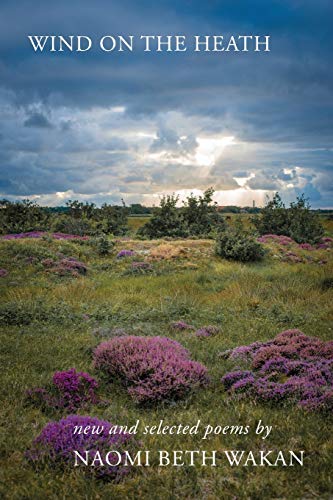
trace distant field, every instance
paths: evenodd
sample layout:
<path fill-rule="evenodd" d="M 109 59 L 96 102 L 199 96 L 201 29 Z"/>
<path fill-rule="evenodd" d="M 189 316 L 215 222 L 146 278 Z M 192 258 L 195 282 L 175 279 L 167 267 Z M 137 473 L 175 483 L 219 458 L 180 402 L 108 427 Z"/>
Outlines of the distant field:
<path fill-rule="evenodd" d="M 131 216 L 129 217 L 128 218 L 128 225 L 130 230 L 132 231 L 136 231 L 141 227 L 149 220 L 150 216 Z"/>
<path fill-rule="evenodd" d="M 135 232 L 141 227 L 149 220 L 150 216 L 143 216 L 137 215 L 139 216 L 132 216 L 128 217 L 128 225 L 130 230 Z M 223 215 L 231 225 L 235 219 L 239 217 L 246 223 L 246 227 L 250 225 L 250 221 L 253 215 L 245 214 L 238 214 L 228 213 Z M 326 231 L 333 232 L 333 218 L 331 218 L 327 215 L 323 215 L 321 218 Z"/>

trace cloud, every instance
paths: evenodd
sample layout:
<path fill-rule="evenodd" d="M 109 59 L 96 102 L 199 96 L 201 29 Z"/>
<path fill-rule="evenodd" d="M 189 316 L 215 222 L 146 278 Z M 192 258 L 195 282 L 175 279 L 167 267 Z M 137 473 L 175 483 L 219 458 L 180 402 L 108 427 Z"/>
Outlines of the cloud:
<path fill-rule="evenodd" d="M 150 150 L 152 152 L 161 152 L 165 155 L 170 158 L 180 156 L 189 156 L 194 154 L 197 147 L 198 147 L 198 143 L 195 136 L 191 135 L 179 135 L 176 130 L 169 128 L 162 124 L 159 127 L 156 138 L 151 145 Z"/>
<path fill-rule="evenodd" d="M 32 114 L 25 120 L 24 125 L 26 127 L 47 128 L 52 128 L 52 124 L 50 122 L 47 118 L 47 117 L 40 113 L 36 112 Z"/>
<path fill-rule="evenodd" d="M 296 178 L 297 174 L 295 169 L 290 170 L 282 169 L 278 172 L 277 176 L 278 178 L 279 179 L 283 181 L 290 181 Z"/>
<path fill-rule="evenodd" d="M 0 98 L 0 196 L 39 196 L 39 201 L 57 203 L 63 199 L 55 193 L 67 193 L 95 201 L 119 200 L 121 196 L 137 201 L 150 199 L 164 190 L 201 189 L 213 185 L 231 200 L 241 203 L 262 199 L 263 193 L 279 189 L 287 198 L 306 191 L 315 206 L 331 206 L 333 103 L 333 68 L 330 62 L 333 33 L 329 24 L 333 14 L 333 4 L 327 0 L 319 0 L 315 5 L 305 0 L 268 2 L 263 0 L 253 0 L 250 12 L 246 0 L 220 2 L 181 2 L 162 0 L 153 4 L 147 0 L 100 1 L 98 8 L 86 0 L 82 0 L 79 10 L 63 0 L 51 5 L 33 5 L 26 0 L 15 3 L 3 0 L 0 9 L 0 26 L 2 37 L 0 52 L 1 85 Z M 101 35 L 114 33 L 151 34 L 183 33 L 190 37 L 197 33 L 228 34 L 234 33 L 267 33 L 271 35 L 272 49 L 270 53 L 215 54 L 190 52 L 174 54 L 157 53 L 101 53 L 97 49 L 85 54 L 35 54 L 29 45 L 26 33 L 89 34 L 96 42 Z M 235 178 L 247 179 L 241 189 Z M 222 142 L 231 136 L 233 140 L 226 145 Z"/>
<path fill-rule="evenodd" d="M 260 171 L 255 174 L 253 178 L 249 179 L 246 184 L 248 188 L 255 189 L 272 191 L 273 190 L 278 190 L 282 187 L 273 171 L 269 171 Z"/>

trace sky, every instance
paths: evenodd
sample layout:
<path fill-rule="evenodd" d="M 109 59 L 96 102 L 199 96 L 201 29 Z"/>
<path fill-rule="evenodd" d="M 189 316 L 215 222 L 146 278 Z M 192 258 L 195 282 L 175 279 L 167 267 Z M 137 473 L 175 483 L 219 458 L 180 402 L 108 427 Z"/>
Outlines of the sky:
<path fill-rule="evenodd" d="M 68 199 L 100 203 L 129 203 L 158 204 L 162 194 L 178 193 L 182 199 L 192 192 L 196 194 L 211 186 L 215 188 L 215 200 L 221 205 L 261 205 L 278 190 L 287 203 L 304 193 L 314 208 L 332 208 L 333 106 L 333 32 L 332 28 L 333 4 L 332 0 L 172 0 L 146 1 L 121 0 L 73 1 L 2 0 L 0 7 L 0 197 L 12 200 L 29 198 L 43 205 L 63 205 Z M 185 35 L 189 39 L 195 35 L 270 35 L 270 52 L 203 52 L 161 53 L 139 50 L 107 53 L 99 50 L 95 42 L 105 35 L 143 35 Z M 27 35 L 54 35 L 86 35 L 94 39 L 93 49 L 85 53 L 57 52 L 34 53 Z"/>

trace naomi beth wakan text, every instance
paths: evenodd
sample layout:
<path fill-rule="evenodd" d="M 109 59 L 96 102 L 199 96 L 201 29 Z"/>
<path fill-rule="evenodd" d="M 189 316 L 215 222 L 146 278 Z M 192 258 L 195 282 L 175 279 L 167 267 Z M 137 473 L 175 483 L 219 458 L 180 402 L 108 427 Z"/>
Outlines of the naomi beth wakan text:
<path fill-rule="evenodd" d="M 147 450 L 140 450 L 134 454 L 128 451 L 120 452 L 116 450 L 111 450 L 107 453 L 103 452 L 87 450 L 79 452 L 74 449 L 74 466 L 100 467 L 139 466 L 149 467 L 152 465 L 157 465 L 162 468 L 168 466 L 175 467 L 192 466 L 215 467 L 221 465 L 253 467 L 276 467 L 280 466 L 284 467 L 303 466 L 304 456 L 304 451 L 260 450 L 251 451 L 239 450 L 159 450 L 155 451 Z"/>

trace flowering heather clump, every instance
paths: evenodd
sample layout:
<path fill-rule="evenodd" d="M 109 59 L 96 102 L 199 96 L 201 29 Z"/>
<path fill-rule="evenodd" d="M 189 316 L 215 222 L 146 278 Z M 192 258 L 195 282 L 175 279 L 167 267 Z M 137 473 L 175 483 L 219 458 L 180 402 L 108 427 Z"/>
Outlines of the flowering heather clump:
<path fill-rule="evenodd" d="M 41 231 L 33 231 L 29 232 L 12 234 L 8 234 L 1 237 L 2 239 L 9 240 L 18 239 L 31 238 L 35 238 L 50 237 L 54 239 L 61 240 L 86 240 L 90 238 L 87 236 L 80 236 L 71 234 L 61 233 L 49 233 Z"/>
<path fill-rule="evenodd" d="M 97 389 L 98 385 L 97 381 L 87 373 L 83 372 L 78 372 L 73 368 L 66 371 L 55 372 L 53 376 L 52 383 L 48 388 L 37 388 L 27 391 L 27 395 L 30 401 L 42 407 L 60 409 L 65 409 L 70 412 L 74 411 L 79 408 L 87 404 L 96 404 L 98 400 L 95 390 Z"/>
<path fill-rule="evenodd" d="M 302 243 L 298 245 L 300 249 L 311 251 L 315 250 L 315 246 L 314 248 L 311 244 L 307 243 Z"/>
<path fill-rule="evenodd" d="M 86 457 L 86 451 L 89 451 L 89 464 L 93 459 L 97 451 L 103 457 L 111 450 L 116 450 L 124 456 L 123 450 L 136 446 L 134 439 L 130 434 L 121 432 L 109 422 L 98 419 L 90 416 L 71 415 L 58 421 L 49 422 L 42 430 L 40 434 L 34 440 L 31 447 L 26 453 L 27 459 L 36 466 L 42 466 L 46 463 L 64 469 L 72 470 L 75 462 L 74 450 L 78 452 L 81 456 Z M 112 480 L 119 480 L 123 476 L 128 473 L 130 469 L 128 465 L 110 466 L 103 460 L 104 466 L 101 466 L 97 460 L 94 467 L 87 467 L 78 459 L 78 466 L 84 466 L 84 471 L 95 475 L 100 478 Z M 78 432 L 74 433 L 75 428 L 81 428 L 81 431 L 88 426 L 98 432 L 85 434 Z M 118 463 L 119 457 L 114 453 L 110 452 L 108 459 L 110 463 Z"/>
<path fill-rule="evenodd" d="M 283 254 L 282 260 L 285 261 L 295 263 L 304 263 L 305 261 L 303 258 L 292 252 L 287 252 Z"/>
<path fill-rule="evenodd" d="M 215 335 L 219 332 L 219 328 L 215 326 L 211 325 L 200 328 L 195 333 L 195 335 L 198 337 L 210 337 Z"/>
<path fill-rule="evenodd" d="M 245 371 L 237 370 L 239 371 L 230 372 L 225 375 L 222 379 L 222 381 L 226 389 L 231 389 L 234 385 L 235 384 L 241 381 L 247 380 L 251 379 L 254 383 L 254 377 L 251 371 Z"/>
<path fill-rule="evenodd" d="M 194 328 L 193 326 L 188 324 L 185 322 L 181 320 L 170 323 L 172 328 L 176 330 L 193 330 Z"/>
<path fill-rule="evenodd" d="M 124 273 L 127 274 L 136 275 L 151 274 L 153 271 L 153 267 L 147 262 L 139 261 L 135 261 L 131 263 L 131 267 Z"/>
<path fill-rule="evenodd" d="M 287 236 L 282 235 L 270 234 L 266 234 L 261 236 L 256 240 L 262 243 L 266 243 L 275 242 L 282 245 L 289 245 L 296 242 L 293 239 Z"/>
<path fill-rule="evenodd" d="M 222 382 L 229 393 L 242 393 L 264 402 L 282 402 L 287 400 L 296 402 L 306 410 L 331 412 L 333 408 L 333 341 L 325 342 L 317 338 L 307 336 L 298 329 L 283 331 L 272 340 L 267 342 L 256 342 L 247 346 L 241 346 L 227 352 L 229 359 L 246 361 L 251 364 L 252 371 L 237 371 L 228 373 L 222 378 Z"/>
<path fill-rule="evenodd" d="M 8 275 L 8 271 L 5 269 L 0 269 L 0 278 L 2 277 L 6 277 Z"/>
<path fill-rule="evenodd" d="M 333 239 L 329 237 L 324 237 L 316 244 L 316 248 L 319 249 L 328 249 L 332 248 L 333 244 Z"/>
<path fill-rule="evenodd" d="M 135 252 L 131 250 L 122 249 L 124 250 L 119 251 L 116 257 L 118 259 L 129 257 L 131 257 L 135 255 Z"/>
<path fill-rule="evenodd" d="M 60 276 L 71 275 L 75 277 L 86 274 L 87 272 L 87 265 L 79 261 L 74 258 L 63 258 L 57 261 L 50 258 L 42 260 L 42 264 L 48 271 Z"/>
<path fill-rule="evenodd" d="M 51 235 L 50 235 L 53 239 L 60 240 L 80 240 L 84 241 L 85 240 L 89 240 L 89 236 L 82 236 L 70 234 L 62 233 L 56 232 L 58 233 L 51 233 Z"/>
<path fill-rule="evenodd" d="M 246 360 L 252 357 L 253 355 L 263 344 L 262 342 L 255 342 L 251 344 L 246 346 L 240 346 L 233 349 L 229 351 L 229 357 L 232 359 L 241 359 Z"/>
<path fill-rule="evenodd" d="M 323 238 L 316 244 L 304 243 L 297 244 L 291 237 L 272 234 L 266 234 L 258 238 L 258 241 L 265 244 L 274 244 L 278 246 L 274 248 L 274 257 L 279 259 L 284 262 L 293 263 L 300 263 L 325 264 L 326 261 L 317 256 L 317 251 L 320 250 L 329 249 L 332 245 L 332 239 L 327 237 Z M 307 255 L 308 252 L 314 252 L 313 256 Z"/>
<path fill-rule="evenodd" d="M 270 234 L 266 234 L 261 236 L 257 238 L 257 241 L 264 243 L 276 243 L 283 246 L 288 246 L 293 245 L 297 248 L 308 251 L 313 251 L 317 249 L 327 249 L 331 247 L 333 242 L 333 239 L 329 237 L 323 237 L 319 242 L 312 246 L 310 243 L 302 243 L 298 244 L 291 238 L 287 236 L 281 235 Z"/>
<path fill-rule="evenodd" d="M 190 390 L 203 385 L 208 381 L 206 367 L 199 363 L 190 360 L 188 351 L 177 342 L 165 337 L 142 337 L 128 336 L 113 339 L 99 345 L 94 352 L 94 364 L 96 368 L 105 372 L 111 377 L 118 377 L 124 382 L 130 395 L 139 403 L 151 403 L 166 400 L 173 400 L 185 396 Z"/>

